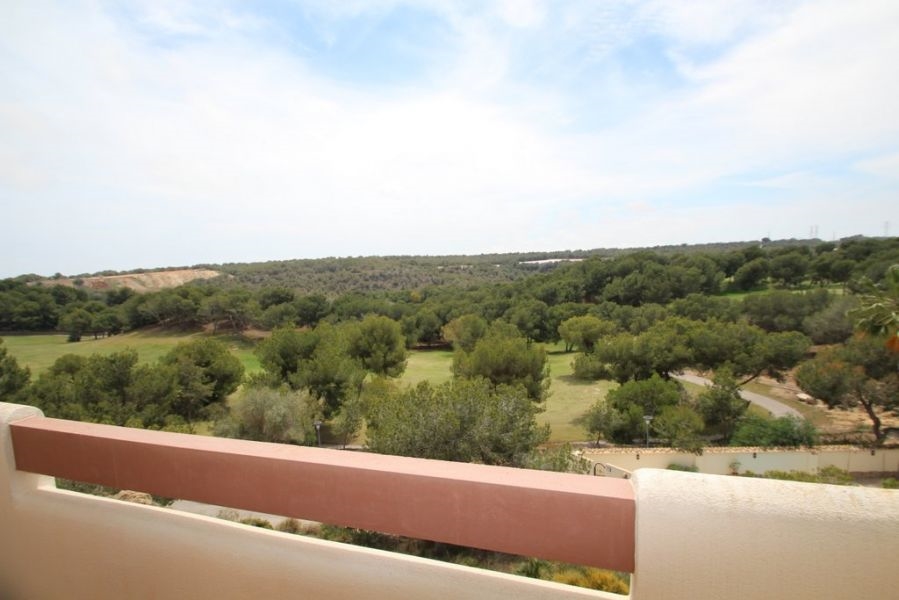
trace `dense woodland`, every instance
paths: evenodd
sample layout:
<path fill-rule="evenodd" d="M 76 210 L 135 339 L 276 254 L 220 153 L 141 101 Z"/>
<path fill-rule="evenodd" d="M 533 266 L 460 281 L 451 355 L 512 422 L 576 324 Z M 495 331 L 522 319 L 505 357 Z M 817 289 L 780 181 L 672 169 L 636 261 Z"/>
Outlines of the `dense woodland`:
<path fill-rule="evenodd" d="M 21 278 L 0 281 L 0 331 L 64 331 L 73 343 L 85 336 L 105 336 L 149 326 L 239 332 L 250 328 L 273 331 L 256 349 L 263 371 L 246 378 L 242 367 L 213 336 L 181 345 L 156 365 L 140 365 L 132 352 L 92 358 L 65 357 L 32 382 L 0 345 L 4 362 L 3 391 L 40 406 L 50 415 L 145 427 L 192 430 L 196 421 L 212 421 L 218 434 L 308 444 L 314 439 L 311 423 L 322 418 L 336 434 L 349 441 L 365 422 L 367 445 L 377 451 L 499 464 L 526 465 L 542 459 L 533 452 L 548 436 L 533 421 L 549 386 L 545 343 L 561 343 L 573 353 L 572 370 L 577 378 L 615 380 L 621 385 L 584 414 L 584 425 L 596 438 L 620 444 L 638 440 L 650 415 L 655 438 L 674 446 L 698 451 L 707 443 L 812 444 L 816 434 L 806 423 L 753 421 L 737 387 L 765 373 L 776 378 L 800 364 L 798 383 L 832 406 L 862 406 L 871 417 L 874 442 L 883 443 L 888 433 L 878 414 L 897 403 L 897 355 L 875 335 L 852 336 L 871 297 L 890 293 L 890 266 L 899 263 L 899 239 L 858 238 L 834 243 L 752 243 L 735 247 L 646 250 L 606 255 L 498 255 L 481 257 L 333 259 L 226 266 L 230 276 L 139 295 L 126 288 L 97 292 Z M 454 347 L 452 383 L 403 391 L 392 380 L 403 372 L 408 347 Z M 687 367 L 715 373 L 715 385 L 696 399 L 671 377 Z M 229 410 L 222 401 L 243 382 L 245 391 Z M 887 330 L 869 314 L 866 328 L 876 334 Z M 807 361 L 813 343 L 832 346 Z M 521 260 L 555 259 L 578 260 L 524 265 Z M 317 293 L 302 292 L 326 281 L 334 286 Z M 304 287 L 299 281 L 306 275 L 318 282 Z"/>

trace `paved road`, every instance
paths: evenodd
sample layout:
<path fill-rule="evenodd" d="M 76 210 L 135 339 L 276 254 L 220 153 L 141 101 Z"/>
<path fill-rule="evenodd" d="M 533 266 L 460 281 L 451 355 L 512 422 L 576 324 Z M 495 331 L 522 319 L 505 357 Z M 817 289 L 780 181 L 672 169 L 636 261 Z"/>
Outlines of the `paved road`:
<path fill-rule="evenodd" d="M 761 407 L 769 411 L 775 417 L 779 417 L 791 415 L 803 419 L 802 415 L 795 409 L 773 398 L 749 391 L 741 390 L 741 397 L 748 401 Z M 675 378 L 687 382 L 707 386 L 713 384 L 710 380 L 696 375 L 688 374 L 675 375 Z"/>

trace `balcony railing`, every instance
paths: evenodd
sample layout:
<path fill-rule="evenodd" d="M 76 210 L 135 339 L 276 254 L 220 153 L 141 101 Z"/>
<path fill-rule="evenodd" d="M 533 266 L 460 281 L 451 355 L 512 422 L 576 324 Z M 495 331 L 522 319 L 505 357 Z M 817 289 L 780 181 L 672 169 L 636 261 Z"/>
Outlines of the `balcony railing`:
<path fill-rule="evenodd" d="M 639 469 L 631 481 L 309 448 L 130 429 L 44 418 L 33 408 L 0 403 L 0 441 L 4 459 L 0 483 L 0 597 L 163 597 L 551 598 L 619 596 L 243 526 L 161 508 L 136 505 L 55 489 L 54 476 L 165 496 L 506 552 L 632 572 L 632 598 L 800 598 L 889 597 L 899 585 L 893 563 L 899 549 L 899 493 L 887 490 L 849 488 Z"/>

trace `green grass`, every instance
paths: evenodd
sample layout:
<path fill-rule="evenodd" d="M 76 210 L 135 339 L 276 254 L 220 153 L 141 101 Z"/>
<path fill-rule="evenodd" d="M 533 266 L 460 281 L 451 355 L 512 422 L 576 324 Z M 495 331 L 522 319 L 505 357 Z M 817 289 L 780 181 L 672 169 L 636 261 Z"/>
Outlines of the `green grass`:
<path fill-rule="evenodd" d="M 163 330 L 143 330 L 101 339 L 83 338 L 81 342 L 69 343 L 66 335 L 44 335 L 4 336 L 3 341 L 10 354 L 16 358 L 20 365 L 30 367 L 33 378 L 47 369 L 60 357 L 67 354 L 86 356 L 93 354 L 105 355 L 129 349 L 135 350 L 138 354 L 140 363 L 152 363 L 167 353 L 179 343 L 207 335 L 203 333 L 172 332 Z M 240 336 L 228 335 L 215 336 L 226 343 L 234 354 L 240 359 L 249 373 L 260 369 L 258 361 L 252 351 L 254 343 Z"/>
<path fill-rule="evenodd" d="M 603 398 L 608 390 L 617 387 L 616 383 L 608 381 L 585 381 L 577 379 L 572 375 L 571 363 L 577 353 L 550 352 L 549 358 L 551 382 L 549 390 L 550 393 L 545 405 L 545 411 L 538 416 L 538 420 L 541 424 L 548 423 L 551 428 L 550 442 L 570 442 L 586 440 L 590 437 L 585 429 L 575 422 L 581 416 L 599 399 Z"/>
<path fill-rule="evenodd" d="M 422 381 L 428 381 L 434 384 L 440 384 L 453 378 L 451 372 L 453 352 L 441 350 L 413 351 L 408 353 L 406 370 L 400 380 L 402 384 L 413 386 Z"/>

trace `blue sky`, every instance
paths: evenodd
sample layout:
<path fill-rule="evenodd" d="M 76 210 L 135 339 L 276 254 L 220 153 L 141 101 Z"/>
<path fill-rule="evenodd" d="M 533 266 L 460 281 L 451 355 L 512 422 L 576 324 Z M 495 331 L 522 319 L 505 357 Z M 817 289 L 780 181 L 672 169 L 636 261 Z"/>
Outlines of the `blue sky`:
<path fill-rule="evenodd" d="M 0 5 L 0 277 L 33 272 L 46 275 L 226 262 L 388 254 L 448 254 L 625 247 L 808 236 L 814 226 L 823 239 L 899 232 L 899 3 L 894 0 L 730 1 L 597 0 L 585 2 L 411 0 L 236 2 L 46 2 L 37 0 Z"/>

